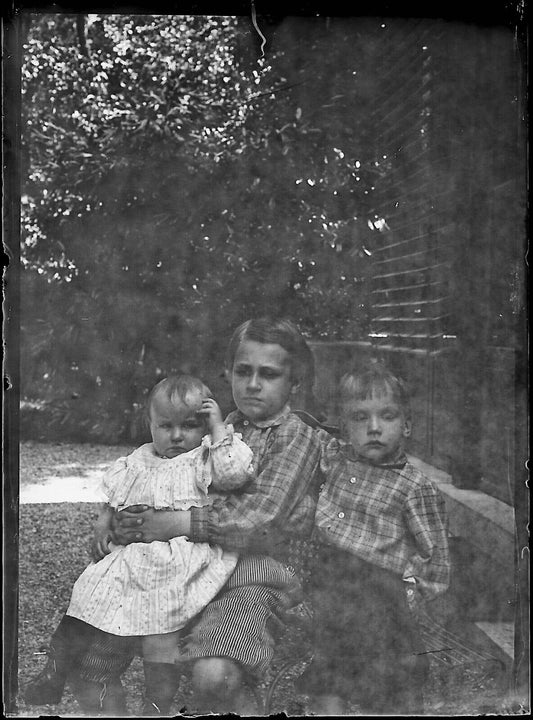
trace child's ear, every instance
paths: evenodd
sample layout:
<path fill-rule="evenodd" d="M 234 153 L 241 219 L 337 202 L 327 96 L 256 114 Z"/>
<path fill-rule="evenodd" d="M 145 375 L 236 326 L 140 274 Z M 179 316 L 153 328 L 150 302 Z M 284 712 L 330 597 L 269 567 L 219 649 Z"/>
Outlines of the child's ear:
<path fill-rule="evenodd" d="M 405 419 L 404 424 L 403 437 L 407 438 L 410 437 L 411 433 L 412 425 L 411 420 L 407 419 Z"/>
<path fill-rule="evenodd" d="M 300 387 L 300 381 L 298 380 L 294 381 L 293 382 L 290 391 L 291 394 L 293 395 L 297 393 L 299 391 Z"/>

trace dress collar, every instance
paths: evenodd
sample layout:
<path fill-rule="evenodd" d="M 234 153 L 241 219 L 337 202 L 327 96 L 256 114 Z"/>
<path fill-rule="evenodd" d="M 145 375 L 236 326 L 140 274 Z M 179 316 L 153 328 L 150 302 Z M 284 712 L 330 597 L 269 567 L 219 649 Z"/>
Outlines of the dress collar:
<path fill-rule="evenodd" d="M 227 422 L 234 424 L 240 422 L 243 424 L 249 424 L 261 429 L 273 427 L 281 424 L 290 412 L 291 410 L 289 405 L 287 403 L 277 415 L 272 418 L 262 421 L 254 421 L 247 419 L 240 410 L 236 410 L 230 413 L 227 418 Z"/>

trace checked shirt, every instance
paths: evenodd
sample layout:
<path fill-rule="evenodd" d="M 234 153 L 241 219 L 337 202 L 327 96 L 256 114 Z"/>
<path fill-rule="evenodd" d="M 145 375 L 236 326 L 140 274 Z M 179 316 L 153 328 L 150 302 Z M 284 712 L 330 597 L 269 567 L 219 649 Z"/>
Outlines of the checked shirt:
<path fill-rule="evenodd" d="M 264 553 L 280 560 L 284 558 L 288 537 L 307 537 L 311 533 L 320 480 L 319 468 L 321 448 L 320 435 L 285 407 L 277 417 L 268 421 L 255 423 L 245 418 L 239 410 L 230 413 L 226 421 L 234 426 L 235 432 L 241 433 L 243 441 L 250 447 L 254 454 L 255 479 L 241 492 L 225 495 L 223 499 L 215 499 L 210 507 L 191 509 L 191 540 L 195 542 L 208 542 L 220 545 L 226 549 Z"/>
<path fill-rule="evenodd" d="M 332 439 L 325 444 L 321 465 L 326 480 L 319 496 L 315 518 L 316 534 L 319 540 L 347 551 L 373 564 L 393 572 L 403 578 L 414 577 L 423 597 L 430 599 L 448 588 L 450 568 L 446 515 L 443 498 L 431 481 L 409 462 L 402 453 L 394 464 L 372 465 L 352 455 L 350 446 L 340 440 Z"/>

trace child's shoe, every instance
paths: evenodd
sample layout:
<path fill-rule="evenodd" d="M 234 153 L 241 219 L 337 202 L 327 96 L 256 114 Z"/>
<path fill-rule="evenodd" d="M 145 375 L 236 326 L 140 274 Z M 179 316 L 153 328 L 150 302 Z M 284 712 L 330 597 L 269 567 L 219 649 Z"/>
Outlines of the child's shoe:
<path fill-rule="evenodd" d="M 41 705 L 56 704 L 60 702 L 62 697 L 66 680 L 66 669 L 56 656 L 55 650 L 51 646 L 47 663 L 41 672 L 32 680 L 26 685 L 23 695 L 26 703 L 33 705 Z"/>

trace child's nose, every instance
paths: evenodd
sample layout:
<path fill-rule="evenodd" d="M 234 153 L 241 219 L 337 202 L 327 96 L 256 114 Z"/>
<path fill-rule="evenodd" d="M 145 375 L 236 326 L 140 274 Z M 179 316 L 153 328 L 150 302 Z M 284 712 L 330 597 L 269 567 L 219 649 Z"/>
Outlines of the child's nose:
<path fill-rule="evenodd" d="M 381 425 L 378 417 L 370 417 L 369 422 L 369 431 L 375 433 L 381 432 Z"/>
<path fill-rule="evenodd" d="M 171 435 L 173 440 L 178 440 L 182 438 L 183 434 L 181 426 L 174 426 L 172 429 Z"/>
<path fill-rule="evenodd" d="M 248 384 L 249 388 L 254 389 L 256 389 L 260 387 L 259 377 L 258 373 L 254 373 L 250 375 Z"/>

